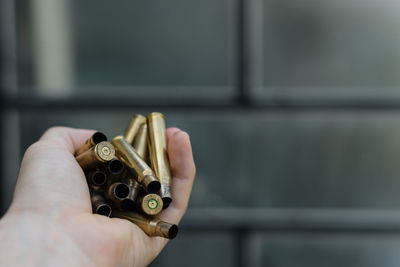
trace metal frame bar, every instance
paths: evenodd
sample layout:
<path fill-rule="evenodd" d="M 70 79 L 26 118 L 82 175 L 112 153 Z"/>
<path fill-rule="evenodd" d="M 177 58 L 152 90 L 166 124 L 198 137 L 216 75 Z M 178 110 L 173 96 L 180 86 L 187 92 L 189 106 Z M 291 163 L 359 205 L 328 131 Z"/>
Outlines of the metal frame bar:
<path fill-rule="evenodd" d="M 17 48 L 15 1 L 13 0 L 0 0 L 0 79 L 0 100 L 3 104 L 10 95 L 16 95 L 18 91 Z M 0 114 L 0 142 L 2 142 L 1 147 L 4 147 L 5 134 L 6 110 L 1 107 Z M 4 157 L 3 153 L 0 153 L 0 190 L 4 190 L 5 184 L 4 176 L 6 173 L 4 166 Z M 6 208 L 3 198 L 0 198 L 0 216 L 4 213 Z"/>
<path fill-rule="evenodd" d="M 222 229 L 241 230 L 245 231 L 249 230 L 283 232 L 324 232 L 375 233 L 400 233 L 400 211 L 371 210 L 355 209 L 296 209 L 274 208 L 276 209 L 252 208 L 241 209 L 235 208 L 212 208 L 193 208 L 188 210 L 181 224 L 183 229 L 193 230 L 198 229 L 213 231 L 217 231 Z"/>
<path fill-rule="evenodd" d="M 400 99 L 394 98 L 371 100 L 362 99 L 334 100 L 320 99 L 320 98 L 298 101 L 281 99 L 269 100 L 262 103 L 252 104 L 241 98 L 237 99 L 233 98 L 220 99 L 200 98 L 171 99 L 157 98 L 132 98 L 116 97 L 112 98 L 94 97 L 80 97 L 76 96 L 68 98 L 48 98 L 36 96 L 30 97 L 19 97 L 4 97 L 0 103 L 2 109 L 35 110 L 59 110 L 78 109 L 82 110 L 99 109 L 111 110 L 113 109 L 150 108 L 155 107 L 177 109 L 189 109 L 238 110 L 400 110 Z"/>
<path fill-rule="evenodd" d="M 246 40 L 245 35 L 245 26 L 244 28 L 246 17 L 246 7 L 245 0 L 238 0 L 238 13 L 237 11 L 238 18 L 238 22 L 237 29 L 238 29 L 237 40 L 238 44 L 237 49 L 238 68 L 237 69 L 238 84 L 237 91 L 238 99 L 237 103 L 240 105 L 249 105 L 250 101 L 248 93 L 246 89 L 245 75 L 246 73 L 246 57 L 245 50 L 246 46 L 245 41 Z"/>
<path fill-rule="evenodd" d="M 1 90 L 0 95 L 5 96 L 11 94 L 16 95 L 18 87 L 17 59 L 16 44 L 16 32 L 15 9 L 15 1 L 11 0 L 0 0 L 0 38 L 1 42 L 0 47 L 1 63 Z"/>

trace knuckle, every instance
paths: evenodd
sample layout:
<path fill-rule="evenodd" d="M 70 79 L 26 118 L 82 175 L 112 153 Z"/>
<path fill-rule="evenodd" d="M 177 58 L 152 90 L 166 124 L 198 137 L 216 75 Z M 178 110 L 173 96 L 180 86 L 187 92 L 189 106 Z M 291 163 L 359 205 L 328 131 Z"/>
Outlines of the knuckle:
<path fill-rule="evenodd" d="M 182 138 L 190 139 L 190 138 L 189 134 L 185 131 L 180 130 L 180 131 L 176 134 Z"/>
<path fill-rule="evenodd" d="M 49 128 L 48 128 L 43 135 L 49 135 L 58 134 L 64 130 L 65 130 L 65 127 L 59 126 L 53 126 Z"/>
<path fill-rule="evenodd" d="M 175 127 L 170 127 L 166 130 L 169 131 L 175 132 L 181 130 L 179 128 Z"/>
<path fill-rule="evenodd" d="M 24 158 L 26 156 L 33 155 L 37 153 L 42 150 L 43 145 L 41 141 L 38 141 L 34 143 L 29 146 L 26 150 L 24 154 Z"/>

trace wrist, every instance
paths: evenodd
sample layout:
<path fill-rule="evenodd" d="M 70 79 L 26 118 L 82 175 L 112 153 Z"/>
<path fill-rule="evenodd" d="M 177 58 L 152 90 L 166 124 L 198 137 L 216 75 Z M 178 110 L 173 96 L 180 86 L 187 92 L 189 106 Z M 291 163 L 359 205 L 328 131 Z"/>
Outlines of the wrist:
<path fill-rule="evenodd" d="M 78 242 L 71 237 L 69 229 L 55 219 L 50 219 L 34 213 L 26 211 L 20 211 L 16 212 L 8 212 L 0 221 L 0 240 L 3 240 L 0 244 L 0 266 L 92 266 L 96 266 L 96 262 L 92 259 L 86 250 L 82 248 Z"/>

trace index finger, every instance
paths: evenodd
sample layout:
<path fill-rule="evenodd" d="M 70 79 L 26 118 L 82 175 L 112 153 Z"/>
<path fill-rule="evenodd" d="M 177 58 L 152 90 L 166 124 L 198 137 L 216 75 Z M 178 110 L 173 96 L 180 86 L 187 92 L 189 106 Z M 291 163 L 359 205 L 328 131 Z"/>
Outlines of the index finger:
<path fill-rule="evenodd" d="M 95 131 L 95 130 L 82 129 L 78 129 L 66 127 L 52 127 L 45 132 L 42 136 L 39 141 L 44 141 L 52 143 L 54 145 L 59 146 L 67 150 L 73 154 L 77 150 L 82 146 L 85 142 Z"/>

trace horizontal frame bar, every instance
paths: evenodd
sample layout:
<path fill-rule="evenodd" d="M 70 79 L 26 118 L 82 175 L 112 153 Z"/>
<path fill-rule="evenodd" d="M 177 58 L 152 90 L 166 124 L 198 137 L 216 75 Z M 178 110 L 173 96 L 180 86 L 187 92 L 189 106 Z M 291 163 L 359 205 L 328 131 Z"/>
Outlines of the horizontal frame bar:
<path fill-rule="evenodd" d="M 279 98 L 265 99 L 262 101 L 242 101 L 236 97 L 220 99 L 204 98 L 179 98 L 167 99 L 155 97 L 153 98 L 134 98 L 112 97 L 108 98 L 104 97 L 83 97 L 53 98 L 35 96 L 31 97 L 13 97 L 7 96 L 2 99 L 1 105 L 3 109 L 34 110 L 63 110 L 78 109 L 82 110 L 97 109 L 109 109 L 107 110 L 155 107 L 177 109 L 257 109 L 269 109 L 274 110 L 279 109 L 304 110 L 323 109 L 321 110 L 331 109 L 335 110 L 342 109 L 367 110 L 375 109 L 392 110 L 400 110 L 400 98 L 371 99 L 326 99 L 322 98 L 306 99 L 296 99 Z"/>
<path fill-rule="evenodd" d="M 303 232 L 333 232 L 386 233 L 400 233 L 400 211 L 366 210 L 334 209 L 264 209 L 260 208 L 240 209 L 205 209 L 189 209 L 181 224 L 181 229 L 186 230 L 213 231 L 225 230 L 240 231 L 271 231 L 284 232 L 288 231 Z"/>

